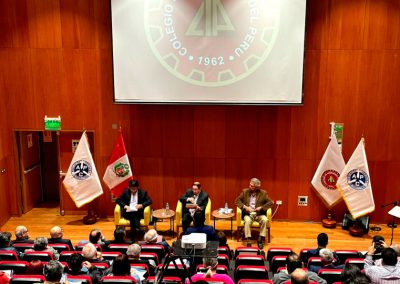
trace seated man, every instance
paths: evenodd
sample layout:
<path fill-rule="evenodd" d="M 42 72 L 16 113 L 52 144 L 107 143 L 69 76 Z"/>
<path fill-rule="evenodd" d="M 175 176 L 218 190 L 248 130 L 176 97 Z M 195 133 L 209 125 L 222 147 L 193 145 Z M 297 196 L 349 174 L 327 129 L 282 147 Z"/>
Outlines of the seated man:
<path fill-rule="evenodd" d="M 242 214 L 244 222 L 245 237 L 247 241 L 247 245 L 250 246 L 251 244 L 250 240 L 251 236 L 251 224 L 256 220 L 260 225 L 260 232 L 258 240 L 258 247 L 263 250 L 263 243 L 265 239 L 266 233 L 266 227 L 268 220 L 266 214 L 267 210 L 273 206 L 273 202 L 268 196 L 267 192 L 260 188 L 261 184 L 260 180 L 256 178 L 252 178 L 249 184 L 249 188 L 245 188 L 241 193 L 236 199 L 236 206 L 242 210 Z"/>
<path fill-rule="evenodd" d="M 21 225 L 16 227 L 15 233 L 16 239 L 11 243 L 33 243 L 34 241 L 30 239 L 29 238 L 28 229 L 24 226 Z"/>
<path fill-rule="evenodd" d="M 299 268 L 298 268 L 294 271 L 292 272 L 291 277 L 291 283 L 294 284 L 308 284 L 309 282 L 309 280 L 306 273 L 303 269 Z"/>
<path fill-rule="evenodd" d="M 376 249 L 373 243 L 368 249 L 367 255 L 365 259 L 365 274 L 371 279 L 371 283 L 400 283 L 400 266 L 398 262 L 397 255 L 396 251 L 391 248 L 385 248 L 381 250 L 382 261 L 380 265 L 374 265 L 373 255 L 375 254 Z"/>
<path fill-rule="evenodd" d="M 109 261 L 106 260 L 102 257 L 101 252 L 99 252 L 97 251 L 95 246 L 91 243 L 86 243 L 82 250 L 82 254 L 84 258 L 84 260 L 86 260 L 92 263 L 100 262 L 102 263 L 106 263 L 109 265 L 110 265 Z"/>
<path fill-rule="evenodd" d="M 33 249 L 26 249 L 25 252 L 32 251 L 43 251 L 50 252 L 53 256 L 53 258 L 57 260 L 59 259 L 59 255 L 58 251 L 53 248 L 54 247 L 49 247 L 48 244 L 47 238 L 43 237 L 37 237 L 34 241 L 34 245 Z"/>
<path fill-rule="evenodd" d="M 44 266 L 43 273 L 46 279 L 46 282 L 44 283 L 60 283 L 61 277 L 62 279 L 63 271 L 64 267 L 63 266 L 59 261 L 55 260 L 51 260 Z"/>
<path fill-rule="evenodd" d="M 17 250 L 15 247 L 11 246 L 11 242 L 9 236 L 10 235 L 12 235 L 6 232 L 2 232 L 1 234 L 0 232 L 0 250 L 13 251 L 17 254 L 20 259 L 22 259 L 23 255 L 23 253 Z"/>
<path fill-rule="evenodd" d="M 109 240 L 109 244 L 131 244 L 132 242 L 126 239 L 126 232 L 124 228 L 122 227 L 117 227 L 114 231 L 114 240 L 110 241 Z"/>
<path fill-rule="evenodd" d="M 57 243 L 60 244 L 66 244 L 69 246 L 69 250 L 73 250 L 73 246 L 71 240 L 69 239 L 63 239 L 63 232 L 62 228 L 58 226 L 55 226 L 51 228 L 50 233 L 50 238 L 48 238 L 48 243 L 51 244 Z"/>
<path fill-rule="evenodd" d="M 146 260 L 140 259 L 140 257 L 141 247 L 137 244 L 131 244 L 128 248 L 126 254 L 128 256 L 129 260 L 130 263 L 139 264 L 146 264 L 149 269 L 150 275 L 155 275 L 155 269 L 156 265 L 153 260 Z"/>
<path fill-rule="evenodd" d="M 290 253 L 286 258 L 286 270 L 282 270 L 275 274 L 273 278 L 273 283 L 275 284 L 279 284 L 284 283 L 287 281 L 291 279 L 291 276 L 294 271 L 299 268 L 299 269 L 303 269 L 303 264 L 299 257 L 296 253 Z M 316 282 L 320 284 L 325 284 L 328 282 L 327 281 L 320 277 L 314 272 L 310 271 L 307 271 L 306 274 L 307 278 L 311 281 Z"/>
<path fill-rule="evenodd" d="M 182 204 L 182 228 L 184 233 L 190 225 L 193 220 L 193 215 L 194 217 L 195 212 L 199 212 L 205 215 L 205 210 L 207 206 L 208 202 L 208 195 L 202 188 L 200 182 L 194 182 L 191 188 L 188 189 L 179 199 Z"/>
<path fill-rule="evenodd" d="M 84 257 L 79 253 L 73 253 L 69 258 L 67 262 L 68 264 L 69 265 L 64 268 L 64 274 L 65 272 L 67 279 L 69 274 L 70 275 L 89 275 L 91 278 L 93 283 L 98 283 L 102 276 L 102 272 L 94 266 L 88 261 L 84 261 Z"/>
<path fill-rule="evenodd" d="M 317 246 L 319 246 L 315 249 L 309 250 L 307 253 L 307 259 L 303 259 L 304 264 L 307 265 L 307 261 L 306 260 L 311 257 L 319 257 L 320 250 L 324 248 L 327 248 L 328 242 L 329 239 L 327 234 L 325 233 L 319 233 L 317 237 Z M 336 263 L 340 263 L 340 259 L 339 258 L 336 254 L 335 252 L 332 252 L 334 258 L 336 262 Z"/>
<path fill-rule="evenodd" d="M 207 235 L 207 241 L 217 241 L 218 239 L 215 229 L 211 226 L 203 224 L 205 223 L 205 215 L 200 212 L 196 212 L 194 215 L 194 221 L 193 219 L 194 224 L 193 227 L 189 227 L 184 234 L 184 235 L 188 235 L 192 233 L 203 233 Z"/>
<path fill-rule="evenodd" d="M 333 254 L 329 249 L 325 248 L 324 248 L 319 251 L 319 255 L 321 258 L 322 266 L 314 265 L 310 265 L 309 270 L 314 272 L 317 273 L 321 268 L 328 269 L 343 269 L 344 265 L 337 265 L 337 267 L 334 263 L 334 258 Z"/>
<path fill-rule="evenodd" d="M 160 234 L 159 236 L 157 232 L 155 229 L 151 229 L 147 231 L 144 236 L 144 240 L 143 244 L 159 244 L 163 245 L 165 253 L 168 253 L 171 249 L 170 245 L 167 242 Z"/>

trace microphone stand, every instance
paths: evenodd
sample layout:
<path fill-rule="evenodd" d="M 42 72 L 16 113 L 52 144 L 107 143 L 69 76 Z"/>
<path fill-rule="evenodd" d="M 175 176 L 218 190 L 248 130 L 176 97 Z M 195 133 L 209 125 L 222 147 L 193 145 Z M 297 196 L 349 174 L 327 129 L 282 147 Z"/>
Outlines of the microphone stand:
<path fill-rule="evenodd" d="M 392 228 L 391 229 L 391 240 L 390 245 L 392 245 L 394 233 L 394 228 L 398 227 L 397 226 L 397 224 L 395 224 L 395 218 L 396 218 L 394 215 L 391 223 L 388 223 L 388 227 Z M 393 205 L 393 208 L 398 205 L 399 201 L 395 201 L 381 206 L 383 208 L 390 205 Z"/>

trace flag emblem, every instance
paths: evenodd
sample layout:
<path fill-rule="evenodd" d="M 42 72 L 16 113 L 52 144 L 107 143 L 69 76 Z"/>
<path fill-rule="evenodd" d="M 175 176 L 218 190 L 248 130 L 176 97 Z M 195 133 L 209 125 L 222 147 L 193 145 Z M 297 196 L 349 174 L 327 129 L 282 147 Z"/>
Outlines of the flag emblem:
<path fill-rule="evenodd" d="M 338 179 L 340 174 L 336 171 L 331 169 L 324 171 L 321 177 L 321 182 L 324 187 L 330 190 L 335 190 L 336 188 L 336 183 Z"/>
<path fill-rule="evenodd" d="M 128 175 L 129 173 L 129 164 L 118 162 L 120 163 L 115 164 L 114 166 L 114 170 L 115 174 L 119 177 L 124 177 Z"/>
<path fill-rule="evenodd" d="M 92 167 L 90 163 L 84 160 L 78 160 L 71 166 L 71 170 L 72 176 L 76 179 L 80 180 L 84 180 L 90 177 L 92 173 Z"/>
<path fill-rule="evenodd" d="M 366 188 L 368 186 L 369 182 L 369 178 L 368 174 L 364 171 L 359 169 L 353 169 L 355 170 L 351 170 L 347 175 L 347 182 L 350 187 L 357 190 L 362 190 Z"/>

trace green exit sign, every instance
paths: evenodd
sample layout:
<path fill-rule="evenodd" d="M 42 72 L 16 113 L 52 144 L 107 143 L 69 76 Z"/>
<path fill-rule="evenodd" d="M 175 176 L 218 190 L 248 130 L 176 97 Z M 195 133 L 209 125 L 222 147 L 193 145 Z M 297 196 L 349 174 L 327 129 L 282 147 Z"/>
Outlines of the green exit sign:
<path fill-rule="evenodd" d="M 60 116 L 56 117 L 49 117 L 45 116 L 44 121 L 45 130 L 56 131 L 61 130 L 61 118 Z"/>

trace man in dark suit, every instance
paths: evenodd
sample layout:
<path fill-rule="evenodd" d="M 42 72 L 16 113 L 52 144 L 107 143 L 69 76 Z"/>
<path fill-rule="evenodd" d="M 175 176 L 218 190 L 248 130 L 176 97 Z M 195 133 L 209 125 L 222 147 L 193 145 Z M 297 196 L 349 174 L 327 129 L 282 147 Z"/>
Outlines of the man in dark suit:
<path fill-rule="evenodd" d="M 179 199 L 182 204 L 182 224 L 183 232 L 185 232 L 190 225 L 193 220 L 194 213 L 199 212 L 204 215 L 206 207 L 208 203 L 208 194 L 201 188 L 201 184 L 198 182 L 194 182 L 191 188 L 188 189 Z"/>
<path fill-rule="evenodd" d="M 122 211 L 122 215 L 125 219 L 130 220 L 130 226 L 131 228 L 130 235 L 133 242 L 135 239 L 136 230 L 140 230 L 140 219 L 144 218 L 144 208 L 152 204 L 152 200 L 147 194 L 147 192 L 139 188 L 139 182 L 136 180 L 131 180 L 129 183 L 129 188 L 125 189 L 123 193 L 117 198 L 116 203 L 121 207 Z"/>
<path fill-rule="evenodd" d="M 63 232 L 62 228 L 58 226 L 55 226 L 51 228 L 50 233 L 51 238 L 48 238 L 48 243 L 51 244 L 66 244 L 69 246 L 69 250 L 73 250 L 73 246 L 70 239 L 64 239 L 63 236 Z"/>

